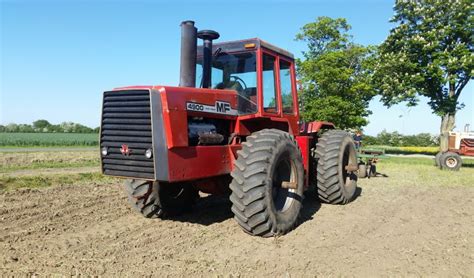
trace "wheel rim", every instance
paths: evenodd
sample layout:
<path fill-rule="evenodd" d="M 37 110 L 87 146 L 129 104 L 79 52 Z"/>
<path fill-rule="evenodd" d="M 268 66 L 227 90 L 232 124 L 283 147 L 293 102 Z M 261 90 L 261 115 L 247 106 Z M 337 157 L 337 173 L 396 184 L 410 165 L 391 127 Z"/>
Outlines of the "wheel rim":
<path fill-rule="evenodd" d="M 449 157 L 448 159 L 447 157 L 446 164 L 449 168 L 453 168 L 456 167 L 457 163 L 458 164 L 457 160 L 453 157 Z"/>
<path fill-rule="evenodd" d="M 288 210 L 292 205 L 295 199 L 296 189 L 290 188 L 284 188 L 284 183 L 289 184 L 297 184 L 297 173 L 296 166 L 294 162 L 287 158 L 279 161 L 275 169 L 275 174 L 272 183 L 272 197 L 276 212 L 284 212 Z"/>
<path fill-rule="evenodd" d="M 351 185 L 353 180 L 354 180 L 354 173 L 351 171 L 346 170 L 346 166 L 353 165 L 357 165 L 357 158 L 355 154 L 355 151 L 349 144 L 345 147 L 342 159 L 341 167 L 343 168 L 341 170 L 342 174 L 344 183 L 344 187 L 347 187 Z"/>

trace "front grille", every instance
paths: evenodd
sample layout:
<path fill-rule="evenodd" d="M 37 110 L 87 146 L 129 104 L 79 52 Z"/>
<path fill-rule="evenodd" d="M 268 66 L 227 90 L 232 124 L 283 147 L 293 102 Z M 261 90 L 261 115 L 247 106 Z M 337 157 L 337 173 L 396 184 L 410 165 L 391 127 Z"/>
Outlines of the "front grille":
<path fill-rule="evenodd" d="M 145 150 L 153 147 L 150 102 L 150 93 L 146 90 L 131 90 L 127 91 L 110 91 L 104 93 L 101 128 L 101 147 L 107 147 L 109 153 L 105 156 L 101 155 L 103 173 L 107 175 L 150 179 L 154 179 L 154 166 L 153 157 L 149 159 L 145 157 Z M 122 154 L 121 149 L 123 145 L 127 145 L 130 151 L 129 155 Z"/>

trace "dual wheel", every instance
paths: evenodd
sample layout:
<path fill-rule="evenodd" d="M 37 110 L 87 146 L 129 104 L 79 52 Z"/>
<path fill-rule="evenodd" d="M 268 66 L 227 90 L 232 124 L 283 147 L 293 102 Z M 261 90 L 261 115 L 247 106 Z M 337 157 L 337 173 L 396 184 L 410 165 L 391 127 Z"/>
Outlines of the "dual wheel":
<path fill-rule="evenodd" d="M 442 153 L 444 152 L 440 152 L 436 154 L 435 158 L 435 162 L 436 166 L 440 168 L 445 170 L 458 171 L 462 165 L 462 160 L 459 154 L 452 152 L 448 152 Z"/>
<path fill-rule="evenodd" d="M 246 142 L 242 143 L 242 148 L 238 153 L 238 158 L 234 164 L 234 169 L 232 173 L 233 180 L 230 186 L 232 193 L 230 198 L 235 219 L 245 232 L 253 235 L 267 237 L 287 233 L 297 225 L 302 206 L 304 186 L 304 170 L 301 153 L 293 137 L 286 132 L 272 129 L 266 129 L 254 133 L 246 138 Z M 355 194 L 357 176 L 352 172 L 348 171 L 346 166 L 357 165 L 356 153 L 351 137 L 344 131 L 327 131 L 319 140 L 314 153 L 313 169 L 312 182 L 317 189 L 319 198 L 327 203 L 338 204 L 347 204 Z"/>

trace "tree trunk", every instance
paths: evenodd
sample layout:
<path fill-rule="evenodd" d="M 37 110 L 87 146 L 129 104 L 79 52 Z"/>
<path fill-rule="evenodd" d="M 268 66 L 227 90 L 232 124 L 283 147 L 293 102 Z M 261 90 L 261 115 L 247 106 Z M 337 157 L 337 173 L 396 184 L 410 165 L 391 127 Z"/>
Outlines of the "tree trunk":
<path fill-rule="evenodd" d="M 453 113 L 448 113 L 442 116 L 440 131 L 440 149 L 443 153 L 444 152 L 448 150 L 448 142 L 449 132 L 454 128 L 455 124 L 455 114 Z"/>

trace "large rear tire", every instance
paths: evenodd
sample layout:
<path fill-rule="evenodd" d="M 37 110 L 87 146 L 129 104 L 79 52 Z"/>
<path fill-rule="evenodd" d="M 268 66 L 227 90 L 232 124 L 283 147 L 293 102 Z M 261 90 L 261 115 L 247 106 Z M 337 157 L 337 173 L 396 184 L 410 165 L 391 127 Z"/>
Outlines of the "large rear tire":
<path fill-rule="evenodd" d="M 267 237 L 287 233 L 296 226 L 302 205 L 304 178 L 304 172 L 301 153 L 293 137 L 286 132 L 272 129 L 266 129 L 254 133 L 246 138 L 246 142 L 242 143 L 242 148 L 238 153 L 238 158 L 234 163 L 234 169 L 231 174 L 233 178 L 230 187 L 232 191 L 230 198 L 235 219 L 244 231 L 252 235 Z"/>
<path fill-rule="evenodd" d="M 357 171 L 358 165 L 355 147 L 352 139 L 347 132 L 339 130 L 330 130 L 323 134 L 316 145 L 316 152 L 318 161 L 317 168 L 317 185 L 319 198 L 326 203 L 335 204 L 347 204 L 353 199 L 357 185 Z"/>
<path fill-rule="evenodd" d="M 441 168 L 445 170 L 456 171 L 458 171 L 462 165 L 462 160 L 460 156 L 456 153 L 452 152 L 447 152 L 443 154 L 442 154 L 439 160 Z"/>
<path fill-rule="evenodd" d="M 128 195 L 128 201 L 133 208 L 147 218 L 163 218 L 168 216 L 177 215 L 190 210 L 199 196 L 197 191 L 189 183 L 162 183 L 143 180 L 132 179 L 125 182 L 125 188 Z"/>

